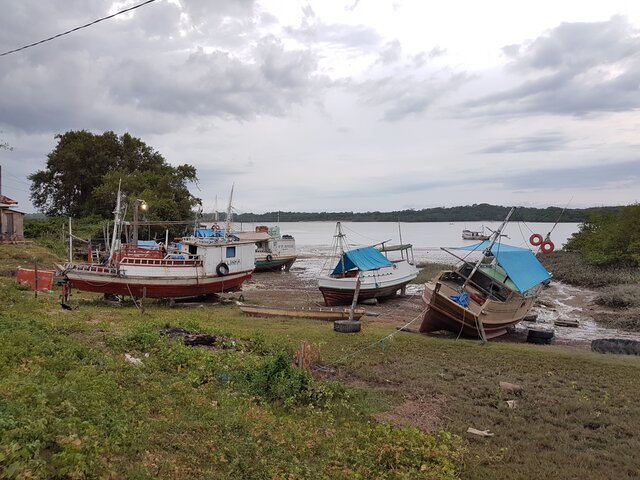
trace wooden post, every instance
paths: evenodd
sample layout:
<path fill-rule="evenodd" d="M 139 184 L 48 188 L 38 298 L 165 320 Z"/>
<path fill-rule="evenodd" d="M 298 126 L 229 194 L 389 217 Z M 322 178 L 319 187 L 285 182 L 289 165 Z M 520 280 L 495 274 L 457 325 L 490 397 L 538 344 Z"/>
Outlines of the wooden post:
<path fill-rule="evenodd" d="M 144 302 L 146 298 L 146 287 L 143 287 L 143 293 L 142 297 L 140 301 L 140 308 L 141 314 L 144 314 L 145 312 L 144 306 Z"/>
<path fill-rule="evenodd" d="M 39 285 L 38 280 L 38 270 L 37 259 L 34 259 L 34 287 L 35 285 L 34 291 L 35 289 L 34 295 L 36 299 L 38 295 L 38 289 Z"/>
<path fill-rule="evenodd" d="M 353 319 L 354 314 L 354 310 L 357 304 L 357 301 L 361 284 L 360 273 L 361 272 L 359 272 L 356 279 L 356 283 L 354 295 L 349 315 L 349 321 L 352 321 Z"/>

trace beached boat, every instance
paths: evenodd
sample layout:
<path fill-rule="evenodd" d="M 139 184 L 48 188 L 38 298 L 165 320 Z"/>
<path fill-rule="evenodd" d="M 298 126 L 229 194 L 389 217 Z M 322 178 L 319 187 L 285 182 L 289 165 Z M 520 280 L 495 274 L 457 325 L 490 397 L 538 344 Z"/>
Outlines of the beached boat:
<path fill-rule="evenodd" d="M 272 227 L 262 226 L 257 226 L 254 232 L 238 232 L 234 234 L 242 240 L 253 241 L 256 245 L 255 260 L 255 271 L 272 271 L 284 269 L 286 272 L 290 269 L 297 257 L 294 237 L 290 235 L 281 235 L 279 226 Z"/>
<path fill-rule="evenodd" d="M 462 230 L 462 239 L 467 240 L 483 241 L 489 239 L 491 235 L 490 234 L 486 234 L 483 227 L 481 231 L 474 231 L 466 229 Z"/>
<path fill-rule="evenodd" d="M 119 239 L 120 213 L 120 194 L 118 194 L 115 225 L 108 260 L 99 264 L 70 262 L 64 265 L 61 272 L 72 287 L 82 291 L 141 298 L 186 298 L 237 290 L 247 280 L 251 278 L 255 260 L 253 243 L 240 240 L 221 231 L 196 230 L 192 236 L 184 237 L 173 247 L 153 242 L 137 242 L 133 244 L 121 244 Z"/>
<path fill-rule="evenodd" d="M 463 336 L 486 340 L 506 333 L 508 328 L 520 322 L 529 312 L 542 286 L 550 281 L 551 275 L 542 265 L 529 249 L 507 245 L 496 241 L 513 210 L 502 225 L 492 236 L 491 240 L 472 245 L 447 249 L 442 249 L 461 259 L 462 263 L 455 269 L 440 272 L 433 281 L 426 284 L 423 298 L 426 308 L 419 332 L 431 332 L 439 330 L 447 330 Z M 453 251 L 468 254 L 474 252 L 481 253 L 480 258 L 473 264 Z"/>
<path fill-rule="evenodd" d="M 384 241 L 379 247 L 371 246 L 348 250 L 341 228 L 340 221 L 337 223 L 334 247 L 335 257 L 339 258 L 333 270 L 324 274 L 319 278 L 318 285 L 327 306 L 343 305 L 352 303 L 355 294 L 356 300 L 377 299 L 395 296 L 399 290 L 404 293 L 405 286 L 416 278 L 418 272 L 413 258 L 412 245 L 408 244 L 391 246 L 387 246 Z M 395 253 L 401 258 L 388 258 Z"/>
<path fill-rule="evenodd" d="M 249 316 L 270 318 L 271 317 L 309 318 L 329 321 L 344 320 L 349 319 L 351 311 L 349 308 L 304 308 L 288 309 L 272 307 L 252 305 L 241 305 L 240 308 L 242 312 Z M 366 313 L 364 309 L 357 308 L 353 310 L 353 320 L 358 320 Z"/>

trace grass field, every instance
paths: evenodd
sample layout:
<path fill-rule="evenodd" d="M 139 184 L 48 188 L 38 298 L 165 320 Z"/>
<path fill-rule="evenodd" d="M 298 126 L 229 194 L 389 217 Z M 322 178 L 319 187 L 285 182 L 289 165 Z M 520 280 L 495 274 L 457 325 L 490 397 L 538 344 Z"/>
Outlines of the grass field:
<path fill-rule="evenodd" d="M 330 324 L 316 321 L 244 318 L 236 306 L 190 309 L 168 308 L 150 302 L 143 316 L 132 304 L 121 306 L 104 305 L 93 296 L 73 294 L 74 311 L 61 310 L 56 294 L 34 294 L 15 285 L 12 278 L 1 277 L 0 290 L 0 478 L 246 478 L 250 479 L 355 478 L 423 479 L 636 478 L 640 469 L 640 400 L 637 396 L 640 358 L 609 356 L 545 346 L 446 340 L 403 332 L 380 342 L 395 330 L 379 319 L 364 322 L 362 333 L 351 335 L 333 333 Z M 170 326 L 218 336 L 214 349 L 188 347 L 161 334 Z M 302 339 L 319 348 L 319 363 L 325 367 L 311 375 L 290 365 L 290 358 Z M 506 393 L 498 387 L 501 381 L 520 384 L 522 392 Z M 9 257 L 1 250 L 0 265 L 7 271 L 20 258 Z M 493 437 L 480 437 L 465 433 L 469 427 L 493 432 Z M 125 354 L 140 360 L 139 366 L 127 360 Z M 517 400 L 513 409 L 506 400 Z"/>

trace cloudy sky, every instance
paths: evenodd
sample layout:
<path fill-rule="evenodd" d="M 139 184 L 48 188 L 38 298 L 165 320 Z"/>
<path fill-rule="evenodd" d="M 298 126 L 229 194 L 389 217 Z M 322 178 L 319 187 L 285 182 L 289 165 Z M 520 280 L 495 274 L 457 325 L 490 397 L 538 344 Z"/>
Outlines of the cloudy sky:
<path fill-rule="evenodd" d="M 32 212 L 27 175 L 46 167 L 46 155 L 56 146 L 55 135 L 70 130 L 129 132 L 157 150 L 173 165 L 187 163 L 197 167 L 199 182 L 190 189 L 211 212 L 217 194 L 221 208 L 235 182 L 234 204 L 240 212 L 293 211 L 366 211 L 463 205 L 486 202 L 503 205 L 565 206 L 621 205 L 640 201 L 640 4 L 639 0 L 515 2 L 511 0 L 432 2 L 417 0 L 158 0 L 134 11 L 43 44 L 0 58 L 0 139 L 14 149 L 0 149 L 2 193 L 19 201 L 21 211 Z M 0 53 L 24 46 L 143 2 L 136 1 L 76 0 L 0 0 Z"/>

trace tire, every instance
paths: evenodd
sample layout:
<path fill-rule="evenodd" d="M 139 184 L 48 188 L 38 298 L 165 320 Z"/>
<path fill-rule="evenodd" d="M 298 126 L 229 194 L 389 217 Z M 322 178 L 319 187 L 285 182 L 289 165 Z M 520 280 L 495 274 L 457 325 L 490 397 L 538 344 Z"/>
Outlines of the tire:
<path fill-rule="evenodd" d="M 334 331 L 341 333 L 356 333 L 361 331 L 361 322 L 353 320 L 349 321 L 350 320 L 339 320 L 334 322 Z"/>
<path fill-rule="evenodd" d="M 640 341 L 623 339 L 596 339 L 591 342 L 591 350 L 595 352 L 602 353 L 624 354 L 631 355 L 640 355 Z"/>
<path fill-rule="evenodd" d="M 547 345 L 552 343 L 552 338 L 544 338 L 532 337 L 528 337 L 527 339 L 527 343 L 542 345 Z"/>
<path fill-rule="evenodd" d="M 550 339 L 554 338 L 554 333 L 553 331 L 545 330 L 541 330 L 529 329 L 528 332 L 528 338 Z"/>
<path fill-rule="evenodd" d="M 271 262 L 273 259 L 272 255 L 267 255 L 266 257 L 266 261 Z"/>
<path fill-rule="evenodd" d="M 228 265 L 224 263 L 220 263 L 216 268 L 216 272 L 218 276 L 225 276 L 229 274 L 229 269 Z"/>

